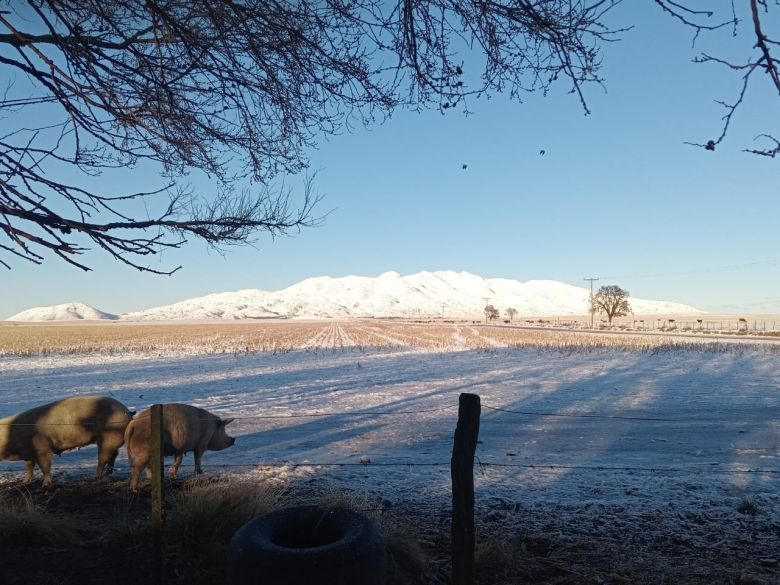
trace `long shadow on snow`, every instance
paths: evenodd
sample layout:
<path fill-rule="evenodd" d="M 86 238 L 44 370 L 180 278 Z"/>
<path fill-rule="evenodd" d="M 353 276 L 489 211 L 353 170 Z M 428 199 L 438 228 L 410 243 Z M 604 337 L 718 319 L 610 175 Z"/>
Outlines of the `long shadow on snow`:
<path fill-rule="evenodd" d="M 521 415 L 484 409 L 478 455 L 483 462 L 574 466 L 691 467 L 718 461 L 748 465 L 762 461 L 778 442 L 777 421 L 778 403 L 762 385 L 762 372 L 745 372 L 747 362 L 737 354 L 622 353 L 566 354 L 528 350 L 502 350 L 491 352 L 475 351 L 453 353 L 294 353 L 277 356 L 206 356 L 132 365 L 117 372 L 103 366 L 68 368 L 83 393 L 95 393 L 92 387 L 120 376 L 126 383 L 153 374 L 158 381 L 142 388 L 144 403 L 128 401 L 131 407 L 141 408 L 155 401 L 192 402 L 220 413 L 243 416 L 272 414 L 280 409 L 292 413 L 314 410 L 350 411 L 351 416 L 335 415 L 310 419 L 248 419 L 238 422 L 238 444 L 227 451 L 207 455 L 207 464 L 228 464 L 235 459 L 257 463 L 283 459 L 302 460 L 351 461 L 364 454 L 374 461 L 405 460 L 433 461 L 447 454 L 455 424 L 457 397 L 461 391 L 478 392 L 486 406 L 553 414 L 601 414 L 630 417 L 634 420 Z M 438 413 L 377 417 L 368 412 L 423 410 L 443 402 L 454 407 Z M 527 469 L 505 470 L 504 476 L 522 481 Z M 375 391 L 371 404 L 360 406 L 361 394 L 368 389 Z M 135 387 L 113 391 L 120 399 L 140 391 Z M 206 372 L 219 378 L 201 381 L 189 380 Z M 723 386 L 742 387 L 727 399 Z M 564 482 L 573 472 L 564 472 L 552 481 Z M 767 479 L 750 476 L 746 481 L 763 482 Z M 242 370 L 260 369 L 246 376 Z M 636 418 L 668 419 L 653 422 Z M 410 395 L 409 385 L 420 387 Z M 172 384 L 171 376 L 182 376 Z"/>
<path fill-rule="evenodd" d="M 740 467 L 774 467 L 779 434 L 776 422 L 780 409 L 772 388 L 763 387 L 764 372 L 745 370 L 760 363 L 738 354 L 672 352 L 655 354 L 616 353 L 576 357 L 573 364 L 551 355 L 562 381 L 546 388 L 531 376 L 512 390 L 501 392 L 506 410 L 543 413 L 535 415 L 483 410 L 481 430 L 481 459 L 487 462 L 529 465 L 584 466 L 700 469 L 704 473 L 736 465 Z M 739 480 L 743 487 L 777 484 L 776 476 L 746 475 Z M 584 361 L 599 370 L 589 377 L 568 370 L 581 368 Z M 560 483 L 578 471 L 563 469 L 550 483 Z M 564 416 L 572 414 L 601 414 L 624 418 L 580 418 Z M 530 473 L 528 469 L 519 468 L 513 474 L 519 481 Z M 726 393 L 723 388 L 734 388 L 734 392 Z"/>
<path fill-rule="evenodd" d="M 365 366 L 356 367 L 352 356 L 335 356 L 341 363 L 326 366 L 308 367 L 313 362 L 288 364 L 289 371 L 256 374 L 236 378 L 252 361 L 205 357 L 198 360 L 177 360 L 177 366 L 187 365 L 198 370 L 193 375 L 200 375 L 203 370 L 216 371 L 225 379 L 238 379 L 240 392 L 217 392 L 217 399 L 208 398 L 215 393 L 216 380 L 194 382 L 185 376 L 173 386 L 168 383 L 159 387 L 147 386 L 143 397 L 151 402 L 179 401 L 195 403 L 215 411 L 241 416 L 264 415 L 269 411 L 263 406 L 273 406 L 284 400 L 283 408 L 296 415 L 304 408 L 322 411 L 323 395 L 327 395 L 333 404 L 335 396 L 346 397 L 346 408 L 353 416 L 320 418 L 307 422 L 291 419 L 286 429 L 271 430 L 266 444 L 278 444 L 281 437 L 288 437 L 296 433 L 309 438 L 315 430 L 321 447 L 344 441 L 344 426 L 350 427 L 348 434 L 353 444 L 357 443 L 356 437 L 366 436 L 377 429 L 378 425 L 366 425 L 354 416 L 364 412 L 403 410 L 408 409 L 412 412 L 428 399 L 437 399 L 442 392 L 452 392 L 467 388 L 449 386 L 452 373 L 449 359 L 438 360 L 445 366 L 442 372 L 421 371 L 419 365 L 405 368 L 399 366 L 410 361 L 407 355 L 360 354 Z M 133 384 L 133 374 L 148 375 L 149 366 L 106 372 L 104 366 L 98 365 L 78 387 L 85 393 L 97 393 L 95 388 L 87 385 L 105 377 L 112 379 L 119 375 L 126 383 Z M 366 383 L 373 375 L 374 385 L 388 395 L 360 408 Z M 412 394 L 393 396 L 393 386 L 411 382 L 423 389 Z M 78 465 L 85 456 L 76 455 L 67 458 L 67 465 Z M 268 425 L 265 419 L 253 419 L 254 430 Z M 164 363 L 153 368 L 171 376 L 169 365 Z M 218 458 L 228 462 L 233 458 L 229 450 Z M 267 460 L 267 449 L 263 449 L 255 460 Z M 124 400 L 127 405 L 139 409 L 147 406 Z M 376 415 L 365 415 L 361 421 L 376 420 Z M 304 448 L 314 444 L 310 438 L 304 440 Z M 425 355 L 423 361 L 430 367 L 431 356 Z M 457 391 L 453 395 L 452 407 L 457 405 Z M 35 385 L 46 383 L 36 378 Z M 334 356 L 324 356 L 332 363 Z M 411 358 L 415 365 L 420 359 Z M 137 387 L 127 392 L 138 392 Z M 248 435 L 247 428 L 241 434 Z M 397 433 L 391 436 L 397 441 Z M 82 372 L 88 369 L 79 367 Z"/>
<path fill-rule="evenodd" d="M 361 386 L 360 379 L 347 383 L 341 381 L 343 374 L 369 359 L 393 359 L 395 355 L 382 352 L 376 354 L 345 352 L 320 353 L 301 351 L 277 355 L 265 354 L 210 355 L 182 358 L 162 358 L 116 363 L 57 367 L 41 373 L 0 377 L 0 416 L 14 414 L 43 403 L 73 395 L 90 394 L 102 394 L 114 396 L 133 409 L 143 409 L 156 402 L 186 401 L 216 393 L 223 396 L 226 387 L 234 387 L 241 392 L 260 392 L 267 401 L 273 401 L 299 388 L 305 388 L 309 396 L 314 397 L 336 391 L 353 389 Z M 247 368 L 261 371 L 247 376 L 242 371 Z M 311 380 L 319 380 L 317 390 L 311 388 Z M 316 363 L 327 359 L 331 364 L 323 366 Z M 196 380 L 205 376 L 212 376 L 207 380 Z"/>

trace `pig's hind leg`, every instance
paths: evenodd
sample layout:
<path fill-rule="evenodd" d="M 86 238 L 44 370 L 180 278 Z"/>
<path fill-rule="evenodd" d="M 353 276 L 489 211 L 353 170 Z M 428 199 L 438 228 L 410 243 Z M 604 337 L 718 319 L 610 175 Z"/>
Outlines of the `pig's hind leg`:
<path fill-rule="evenodd" d="M 35 465 L 35 461 L 25 461 L 25 467 L 24 484 L 30 484 L 33 480 L 34 471 Z"/>
<path fill-rule="evenodd" d="M 34 452 L 33 461 L 27 466 L 28 476 L 32 481 L 32 470 L 36 464 L 43 473 L 43 487 L 48 487 L 52 484 L 51 468 L 53 456 L 52 445 L 45 437 L 39 435 L 33 438 L 33 448 Z"/>
<path fill-rule="evenodd" d="M 169 469 L 169 475 L 170 479 L 174 479 L 177 475 L 178 469 L 182 462 L 183 457 L 183 453 L 177 453 L 173 463 Z"/>
<path fill-rule="evenodd" d="M 97 480 L 105 476 L 109 476 L 113 473 L 115 461 L 117 457 L 119 448 L 121 441 L 118 446 L 115 440 L 97 440 L 98 452 L 98 462 L 95 476 Z"/>
<path fill-rule="evenodd" d="M 40 453 L 37 454 L 37 459 L 36 463 L 43 473 L 43 487 L 48 487 L 52 484 L 51 468 L 53 456 L 51 452 L 46 452 Z"/>
<path fill-rule="evenodd" d="M 149 459 L 148 454 L 134 452 L 133 455 L 132 467 L 131 471 L 130 488 L 131 492 L 137 492 L 140 479 L 140 474 L 142 469 L 146 469 L 147 476 L 150 476 Z"/>

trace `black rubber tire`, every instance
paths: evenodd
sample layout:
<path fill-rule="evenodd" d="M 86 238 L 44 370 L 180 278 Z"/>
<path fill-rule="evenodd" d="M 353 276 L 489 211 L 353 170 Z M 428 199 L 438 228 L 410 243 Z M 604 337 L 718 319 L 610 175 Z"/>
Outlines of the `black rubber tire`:
<path fill-rule="evenodd" d="M 386 581 L 386 554 L 383 540 L 375 525 L 365 517 L 346 509 L 327 510 L 316 506 L 300 506 L 280 510 L 254 519 L 238 530 L 231 541 L 227 584 L 235 585 L 384 585 Z"/>

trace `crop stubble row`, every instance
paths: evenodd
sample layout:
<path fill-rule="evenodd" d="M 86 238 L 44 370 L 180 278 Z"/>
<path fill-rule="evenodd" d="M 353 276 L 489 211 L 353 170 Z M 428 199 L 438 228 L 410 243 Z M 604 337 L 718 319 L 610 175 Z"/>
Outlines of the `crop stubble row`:
<path fill-rule="evenodd" d="M 128 323 L 47 325 L 0 324 L 0 356 L 28 356 L 101 353 L 112 354 L 136 353 L 140 354 L 189 353 L 193 354 L 270 352 L 283 353 L 295 350 L 326 350 L 359 351 L 370 349 L 415 349 L 428 351 L 475 350 L 491 351 L 500 348 L 536 348 L 572 352 L 602 350 L 655 351 L 678 349 L 721 351 L 746 347 L 709 341 L 657 336 L 606 335 L 595 333 L 517 329 L 506 327 L 488 327 L 472 324 L 418 323 L 367 321 L 332 322 L 232 323 L 198 324 L 132 324 Z M 765 344 L 764 349 L 777 348 L 777 344 Z"/>

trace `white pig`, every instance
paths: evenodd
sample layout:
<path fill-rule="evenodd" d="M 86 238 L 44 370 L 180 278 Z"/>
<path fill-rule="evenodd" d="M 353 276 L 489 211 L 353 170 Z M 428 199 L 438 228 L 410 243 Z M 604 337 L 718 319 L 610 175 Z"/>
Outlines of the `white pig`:
<path fill-rule="evenodd" d="M 219 451 L 233 445 L 236 439 L 226 434 L 225 426 L 235 419 L 222 419 L 203 409 L 184 404 L 170 403 L 163 405 L 162 448 L 164 456 L 175 455 L 175 459 L 169 471 L 170 478 L 174 478 L 186 452 L 193 450 L 197 475 L 203 473 L 200 461 L 205 450 Z M 149 409 L 139 414 L 127 427 L 125 433 L 125 442 L 127 446 L 128 458 L 132 467 L 130 487 L 131 491 L 137 491 L 141 469 L 149 468 L 151 448 L 151 422 Z"/>
<path fill-rule="evenodd" d="M 26 461 L 25 483 L 32 483 L 34 466 L 38 465 L 43 474 L 43 486 L 47 487 L 52 483 L 51 468 L 53 454 L 57 454 L 93 443 L 97 444 L 98 450 L 97 479 L 111 473 L 119 449 L 123 443 L 124 432 L 133 415 L 123 404 L 111 398 L 95 396 L 82 396 L 68 398 L 33 408 L 15 415 L 0 419 L 0 460 L 22 460 Z"/>

